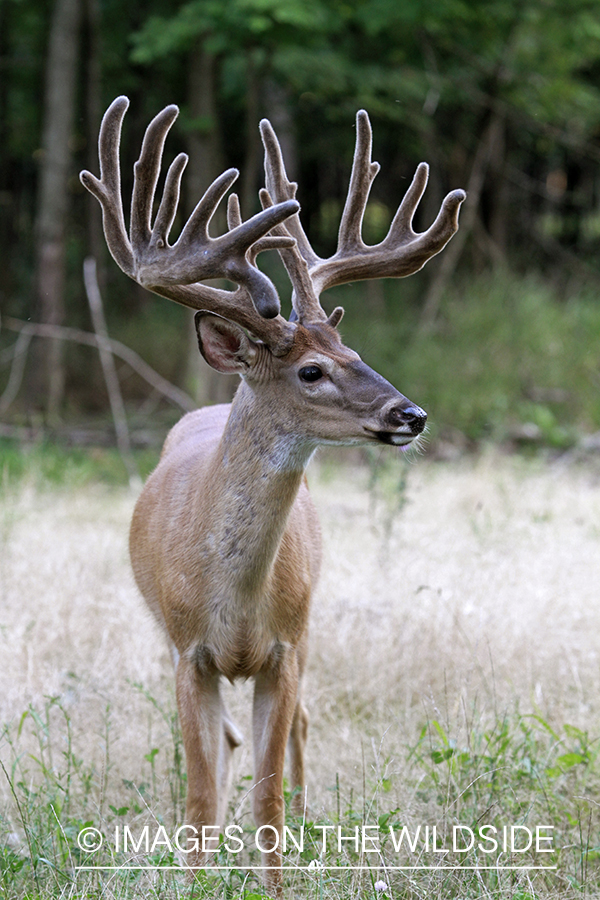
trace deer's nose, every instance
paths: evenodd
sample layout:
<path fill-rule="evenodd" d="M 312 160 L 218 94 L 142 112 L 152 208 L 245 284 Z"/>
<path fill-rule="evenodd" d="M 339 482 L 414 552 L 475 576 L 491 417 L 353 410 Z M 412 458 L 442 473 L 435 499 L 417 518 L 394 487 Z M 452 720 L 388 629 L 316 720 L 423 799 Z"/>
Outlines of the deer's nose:
<path fill-rule="evenodd" d="M 388 424 L 392 427 L 399 427 L 403 425 L 408 425 L 414 435 L 420 434 L 424 430 L 427 419 L 427 412 L 412 404 L 407 407 L 403 408 L 399 406 L 395 407 L 388 411 L 386 418 Z"/>

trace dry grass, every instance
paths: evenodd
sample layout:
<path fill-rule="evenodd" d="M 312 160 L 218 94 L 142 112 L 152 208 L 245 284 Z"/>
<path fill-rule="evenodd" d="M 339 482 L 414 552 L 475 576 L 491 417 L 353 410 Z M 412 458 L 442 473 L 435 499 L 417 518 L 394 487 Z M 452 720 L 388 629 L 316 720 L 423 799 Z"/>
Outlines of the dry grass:
<path fill-rule="evenodd" d="M 598 666 L 600 651 L 600 605 L 595 601 L 600 577 L 600 479 L 597 469 L 564 467 L 492 454 L 451 464 L 419 461 L 409 466 L 404 508 L 394 516 L 396 475 L 387 468 L 374 491 L 368 491 L 368 472 L 348 466 L 333 470 L 325 463 L 312 471 L 312 489 L 320 509 L 325 541 L 325 565 L 312 616 L 311 652 L 306 691 L 311 720 L 308 751 L 309 801 L 316 822 L 331 816 L 335 800 L 330 790 L 338 774 L 345 797 L 385 771 L 393 786 L 389 805 L 407 803 L 408 747 L 415 747 L 424 724 L 435 719 L 459 742 L 475 724 L 483 728 L 509 711 L 535 712 L 559 730 L 565 722 L 600 733 Z M 74 754 L 102 774 L 103 789 L 110 803 L 126 803 L 123 779 L 151 779 L 148 751 L 158 746 L 157 770 L 164 783 L 158 803 L 168 818 L 167 755 L 171 740 L 168 726 L 134 683 L 139 683 L 160 704 L 172 709 L 172 676 L 167 651 L 133 584 L 127 556 L 127 528 L 135 497 L 125 491 L 91 486 L 72 492 L 58 490 L 36 491 L 25 486 L 3 497 L 0 525 L 2 564 L 0 583 L 0 723 L 17 722 L 30 703 L 40 710 L 48 696 L 58 697 L 71 722 Z M 248 735 L 249 684 L 227 689 L 234 715 Z M 236 779 L 252 771 L 248 741 L 238 754 Z M 64 738 L 64 715 L 52 713 L 50 730 L 59 749 Z M 9 768 L 13 751 L 4 743 L 0 752 Z M 20 739 L 23 750 L 32 738 L 25 727 Z"/>
<path fill-rule="evenodd" d="M 327 561 L 319 598 L 314 607 L 312 687 L 326 703 L 331 696 L 335 708 L 367 711 L 383 727 L 394 717 L 409 725 L 436 708 L 445 721 L 465 699 L 497 710 L 518 701 L 522 712 L 535 708 L 550 721 L 569 717 L 577 724 L 597 723 L 600 710 L 597 676 L 600 647 L 600 608 L 596 601 L 600 572 L 600 483 L 597 473 L 490 455 L 453 465 L 415 464 L 408 475 L 407 504 L 395 521 L 391 536 L 385 541 L 380 516 L 369 515 L 369 497 L 359 479 L 316 486 L 326 538 Z"/>
<path fill-rule="evenodd" d="M 559 729 L 565 721 L 598 735 L 600 731 L 600 691 L 597 674 L 600 655 L 600 606 L 596 600 L 600 579 L 600 479 L 596 470 L 564 468 L 491 455 L 450 465 L 418 462 L 409 469 L 407 504 L 397 518 L 387 541 L 380 515 L 369 514 L 369 496 L 360 477 L 315 484 L 326 538 L 326 561 L 320 593 L 314 608 L 309 692 L 315 723 L 310 754 L 321 770 L 315 788 L 331 782 L 334 768 L 361 770 L 360 744 L 381 746 L 381 755 L 401 755 L 399 748 L 413 745 L 427 720 L 437 719 L 458 742 L 475 714 L 482 727 L 507 712 L 536 713 Z"/>

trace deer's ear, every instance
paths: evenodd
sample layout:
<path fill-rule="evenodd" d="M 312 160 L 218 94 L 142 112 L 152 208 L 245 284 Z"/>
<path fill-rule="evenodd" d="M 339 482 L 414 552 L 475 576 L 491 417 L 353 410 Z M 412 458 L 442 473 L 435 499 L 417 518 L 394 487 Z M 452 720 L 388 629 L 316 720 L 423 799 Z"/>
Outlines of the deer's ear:
<path fill-rule="evenodd" d="M 200 351 L 207 363 L 216 370 L 225 374 L 243 374 L 250 369 L 256 357 L 257 351 L 257 346 L 239 326 L 225 318 L 200 311 L 195 314 L 195 322 Z"/>

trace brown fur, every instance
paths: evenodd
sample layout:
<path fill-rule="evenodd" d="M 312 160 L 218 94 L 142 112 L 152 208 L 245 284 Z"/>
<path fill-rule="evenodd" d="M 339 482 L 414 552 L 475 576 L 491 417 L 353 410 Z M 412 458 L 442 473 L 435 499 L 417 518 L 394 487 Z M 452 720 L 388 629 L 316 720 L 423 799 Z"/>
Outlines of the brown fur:
<path fill-rule="evenodd" d="M 421 163 L 382 243 L 368 248 L 361 239 L 361 221 L 378 164 L 371 161 L 371 128 L 365 110 L 357 114 L 354 164 L 335 255 L 324 261 L 311 248 L 299 220 L 295 184 L 288 180 L 277 139 L 268 120 L 260 122 L 265 152 L 266 190 L 261 192 L 262 212 L 243 224 L 237 199 L 229 197 L 227 234 L 212 240 L 206 228 L 223 194 L 237 175 L 230 169 L 212 183 L 172 246 L 168 240 L 177 207 L 186 155 L 177 155 L 166 176 L 163 197 L 152 225 L 151 216 L 164 142 L 178 112 L 175 106 L 167 107 L 150 122 L 136 166 L 129 237 L 125 231 L 118 154 L 121 126 L 129 101 L 119 96 L 106 111 L 100 132 L 101 179 L 82 171 L 81 180 L 102 204 L 107 245 L 122 270 L 144 287 L 198 311 L 196 321 L 201 352 L 216 370 L 243 375 L 246 380 L 231 406 L 199 411 L 186 416 L 168 437 L 160 462 L 137 503 L 131 530 L 131 557 L 136 580 L 150 607 L 168 635 L 176 669 L 177 695 L 188 767 L 187 823 L 194 826 L 222 824 L 230 754 L 240 739 L 220 703 L 219 678 L 254 677 L 254 737 L 256 783 L 253 793 L 255 823 L 283 828 L 283 755 L 289 736 L 293 784 L 302 785 L 307 716 L 300 700 L 310 600 L 318 574 L 320 555 L 319 527 L 302 474 L 317 444 L 382 442 L 404 446 L 423 430 L 426 416 L 343 345 L 335 327 L 343 314 L 339 307 L 327 318 L 318 298 L 327 287 L 359 279 L 408 276 L 441 250 L 457 229 L 462 190 L 448 194 L 433 225 L 421 235 L 412 231 L 413 216 L 427 182 L 428 167 Z M 257 253 L 277 248 L 291 277 L 295 323 L 284 320 L 274 286 L 254 264 Z M 223 277 L 239 285 L 235 291 L 220 290 L 200 282 Z M 275 847 L 264 855 L 265 865 L 278 867 L 280 855 Z M 267 885 L 278 891 L 282 875 L 277 869 L 267 876 Z M 265 343 L 253 341 L 239 325 Z"/>
<path fill-rule="evenodd" d="M 136 580 L 150 608 L 168 635 L 176 668 L 177 697 L 188 769 L 187 825 L 223 826 L 230 754 L 240 740 L 220 700 L 219 679 L 254 678 L 253 736 L 255 763 L 253 810 L 257 826 L 272 825 L 282 834 L 284 810 L 282 785 L 285 748 L 289 741 L 292 787 L 303 787 L 308 714 L 302 703 L 302 679 L 306 658 L 309 609 L 321 562 L 320 526 L 308 490 L 303 470 L 318 443 L 368 442 L 384 427 L 386 410 L 409 403 L 395 389 L 360 361 L 329 325 L 297 327 L 295 343 L 286 358 L 273 357 L 265 345 L 253 342 L 235 324 L 204 315 L 199 325 L 200 341 L 208 361 L 225 371 L 243 371 L 246 376 L 231 406 L 209 407 L 186 415 L 167 437 L 158 467 L 148 480 L 136 506 L 131 527 L 131 557 Z M 304 366 L 318 364 L 328 373 L 320 386 L 303 384 L 299 374 Z M 264 854 L 263 865 L 277 867 L 282 862 L 278 848 Z M 278 892 L 281 872 L 276 869 L 267 876 L 268 887 Z M 200 866 L 207 861 L 200 854 L 187 861 Z"/>

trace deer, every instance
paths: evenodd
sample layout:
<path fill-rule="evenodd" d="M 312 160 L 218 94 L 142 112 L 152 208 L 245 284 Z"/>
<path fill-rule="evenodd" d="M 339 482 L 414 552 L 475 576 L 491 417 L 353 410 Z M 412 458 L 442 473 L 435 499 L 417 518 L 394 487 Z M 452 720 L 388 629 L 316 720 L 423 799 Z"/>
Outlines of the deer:
<path fill-rule="evenodd" d="M 220 680 L 254 679 L 252 725 L 254 780 L 251 794 L 254 823 L 262 835 L 262 860 L 267 890 L 279 897 L 282 891 L 282 836 L 285 810 L 283 786 L 285 752 L 289 747 L 290 781 L 299 810 L 303 804 L 308 716 L 303 700 L 303 679 L 307 656 L 309 611 L 321 564 L 321 538 L 318 517 L 307 487 L 305 471 L 318 445 L 388 445 L 405 449 L 423 433 L 428 416 L 344 344 L 338 330 L 343 308 L 326 313 L 319 300 L 323 290 L 364 279 L 408 277 L 444 248 L 457 229 L 464 190 L 448 193 L 433 224 L 423 233 L 413 231 L 413 218 L 428 181 L 428 165 L 421 162 L 382 242 L 367 246 L 362 239 L 362 221 L 378 163 L 371 161 L 372 131 L 366 111 L 357 112 L 354 160 L 335 253 L 324 260 L 312 248 L 300 221 L 297 184 L 288 179 L 278 139 L 268 119 L 259 123 L 265 152 L 266 187 L 259 192 L 262 210 L 244 222 L 236 194 L 228 196 L 226 234 L 210 237 L 208 223 L 240 172 L 229 168 L 209 186 L 172 245 L 168 240 L 178 209 L 180 185 L 188 157 L 181 152 L 169 167 L 156 214 L 153 208 L 166 137 L 179 112 L 174 104 L 163 109 L 147 127 L 135 168 L 129 234 L 124 221 L 119 160 L 122 123 L 130 101 L 119 96 L 106 111 L 99 134 L 100 179 L 83 170 L 80 181 L 102 204 L 104 234 L 113 259 L 127 275 L 148 290 L 194 310 L 200 354 L 219 373 L 238 373 L 241 381 L 231 404 L 208 406 L 185 415 L 168 434 L 159 461 L 137 500 L 130 529 L 130 556 L 135 579 L 147 605 L 167 636 L 175 671 L 176 697 L 187 766 L 186 827 L 199 835 L 203 827 L 221 830 L 226 816 L 231 754 L 242 740 L 221 699 Z M 257 255 L 268 250 L 278 251 L 292 284 L 292 315 L 286 320 L 273 282 L 257 267 Z M 196 844 L 185 860 L 191 871 L 210 865 L 210 851 Z M 202 282 L 222 278 L 236 286 L 232 290 Z"/>

